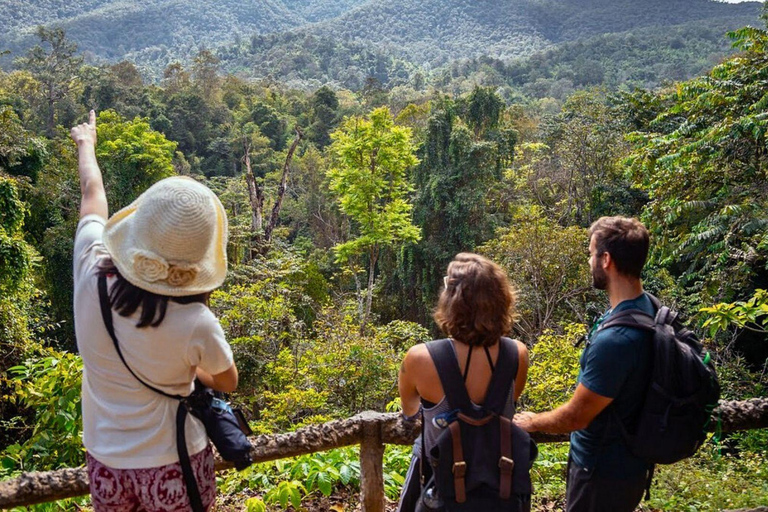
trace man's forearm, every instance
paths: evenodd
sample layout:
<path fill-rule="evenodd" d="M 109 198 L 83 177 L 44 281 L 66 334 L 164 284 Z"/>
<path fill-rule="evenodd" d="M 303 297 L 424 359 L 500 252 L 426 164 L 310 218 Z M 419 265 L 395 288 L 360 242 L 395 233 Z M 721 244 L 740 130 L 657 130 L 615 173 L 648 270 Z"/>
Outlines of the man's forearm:
<path fill-rule="evenodd" d="M 575 411 L 571 405 L 567 403 L 553 410 L 533 415 L 529 419 L 529 425 L 525 430 L 542 432 L 554 434 L 567 433 L 584 428 L 587 425 L 583 425 Z"/>

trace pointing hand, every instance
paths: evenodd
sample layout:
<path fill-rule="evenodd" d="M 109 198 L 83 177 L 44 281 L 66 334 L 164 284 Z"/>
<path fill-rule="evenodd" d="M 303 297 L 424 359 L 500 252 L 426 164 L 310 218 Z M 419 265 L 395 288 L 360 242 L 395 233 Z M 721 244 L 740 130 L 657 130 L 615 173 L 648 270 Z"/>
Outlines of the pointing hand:
<path fill-rule="evenodd" d="M 79 147 L 83 144 L 90 144 L 95 146 L 97 138 L 96 127 L 96 115 L 94 110 L 91 110 L 89 114 L 89 121 L 76 126 L 71 129 L 70 134 L 72 138 Z"/>

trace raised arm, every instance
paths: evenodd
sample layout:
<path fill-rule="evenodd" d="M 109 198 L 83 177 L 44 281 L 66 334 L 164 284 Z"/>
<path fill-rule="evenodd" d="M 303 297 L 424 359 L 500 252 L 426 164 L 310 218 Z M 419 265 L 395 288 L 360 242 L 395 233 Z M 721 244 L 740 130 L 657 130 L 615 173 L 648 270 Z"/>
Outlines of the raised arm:
<path fill-rule="evenodd" d="M 108 206 L 102 176 L 96 159 L 95 148 L 97 138 L 96 131 L 96 114 L 92 109 L 89 114 L 89 121 L 72 128 L 70 134 L 78 148 L 78 167 L 81 189 L 80 219 L 89 214 L 96 214 L 106 219 L 108 218 Z"/>

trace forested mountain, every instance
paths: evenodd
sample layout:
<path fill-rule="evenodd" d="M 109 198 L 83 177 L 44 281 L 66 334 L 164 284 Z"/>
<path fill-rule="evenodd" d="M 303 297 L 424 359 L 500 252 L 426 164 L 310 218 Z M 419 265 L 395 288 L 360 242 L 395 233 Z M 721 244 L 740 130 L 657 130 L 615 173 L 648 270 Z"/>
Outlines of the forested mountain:
<path fill-rule="evenodd" d="M 13 0 L 0 3 L 0 46 L 20 51 L 34 42 L 34 28 L 41 24 L 61 26 L 83 51 L 92 53 L 95 57 L 116 60 L 127 58 L 142 63 L 157 71 L 175 60 L 185 60 L 202 47 L 213 47 L 234 41 L 239 37 L 282 31 L 334 16 L 357 4 L 361 0 L 348 0 L 333 2 L 310 0 L 247 0 L 242 2 L 211 0 L 194 1 L 182 0 L 155 0 L 139 2 L 120 0 L 92 0 L 75 4 L 58 1 L 22 2 Z"/>
<path fill-rule="evenodd" d="M 540 0 L 426 0 L 419 2 L 408 0 L 381 1 L 375 0 L 332 20 L 305 29 L 308 33 L 335 37 L 341 40 L 365 41 L 378 45 L 389 45 L 395 53 L 419 64 L 439 65 L 453 59 L 486 55 L 504 59 L 529 55 L 554 43 L 584 38 L 600 34 L 625 31 L 648 26 L 669 26 L 697 20 L 733 18 L 733 29 L 741 26 L 747 21 L 755 23 L 757 15 L 757 4 L 728 5 L 708 0 Z"/>
<path fill-rule="evenodd" d="M 158 77 L 163 68 L 176 60 L 187 61 L 202 48 L 219 49 L 225 69 L 256 77 L 275 76 L 308 84 L 334 82 L 357 89 L 368 75 L 392 84 L 411 78 L 415 69 L 426 72 L 459 59 L 489 57 L 504 61 L 529 56 L 560 43 L 643 29 L 662 37 L 666 32 L 659 29 L 689 23 L 716 28 L 721 32 L 757 22 L 758 3 L 727 4 L 709 0 L 447 0 L 393 0 L 247 0 L 243 2 L 223 1 L 153 0 L 142 2 L 119 0 L 90 0 L 74 5 L 59 1 L 24 2 L 7 0 L 0 5 L 0 48 L 14 51 L 3 60 L 6 66 L 34 42 L 34 29 L 37 24 L 60 25 L 82 50 L 96 59 L 120 60 L 126 58 L 137 63 L 148 76 Z"/>
<path fill-rule="evenodd" d="M 601 85 L 611 88 L 622 86 L 652 88 L 677 80 L 682 80 L 704 73 L 733 50 L 731 40 L 724 34 L 731 29 L 729 20 L 705 20 L 668 27 L 648 27 L 620 33 L 603 34 L 589 38 L 563 43 L 536 53 L 529 57 L 506 62 L 500 59 L 485 57 L 456 61 L 433 72 L 432 81 L 439 89 L 459 92 L 468 91 L 477 84 L 497 87 L 499 91 L 519 97 L 563 99 L 579 88 Z"/>

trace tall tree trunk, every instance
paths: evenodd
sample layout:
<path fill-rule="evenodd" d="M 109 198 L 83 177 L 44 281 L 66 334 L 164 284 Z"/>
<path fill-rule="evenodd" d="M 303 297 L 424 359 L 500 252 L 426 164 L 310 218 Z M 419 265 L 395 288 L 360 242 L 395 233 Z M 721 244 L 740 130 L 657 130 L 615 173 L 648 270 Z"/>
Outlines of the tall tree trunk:
<path fill-rule="evenodd" d="M 361 323 L 360 334 L 364 334 L 366 325 L 370 315 L 372 304 L 372 294 L 373 292 L 375 268 L 379 253 L 379 249 L 378 245 L 374 245 L 371 249 L 370 255 L 369 268 L 367 291 L 365 309 Z"/>
<path fill-rule="evenodd" d="M 260 244 L 262 238 L 263 220 L 263 209 L 264 197 L 262 189 L 256 182 L 252 169 L 250 158 L 250 146 L 246 141 L 244 144 L 244 162 L 246 169 L 246 180 L 248 187 L 249 200 L 251 208 L 251 222 L 252 241 Z"/>
<path fill-rule="evenodd" d="M 270 243 L 273 230 L 276 226 L 279 218 L 279 214 L 286 189 L 286 183 L 290 165 L 295 151 L 299 143 L 303 137 L 303 133 L 300 127 L 296 126 L 295 129 L 296 136 L 288 151 L 284 165 L 280 184 L 278 190 L 277 197 L 272 209 L 270 218 L 264 234 L 264 241 L 265 245 Z"/>
<path fill-rule="evenodd" d="M 56 101 L 55 94 L 55 86 L 51 83 L 48 89 L 48 96 L 47 100 L 48 104 L 47 127 L 46 125 L 47 135 L 50 138 L 54 138 L 55 134 L 55 105 Z"/>

